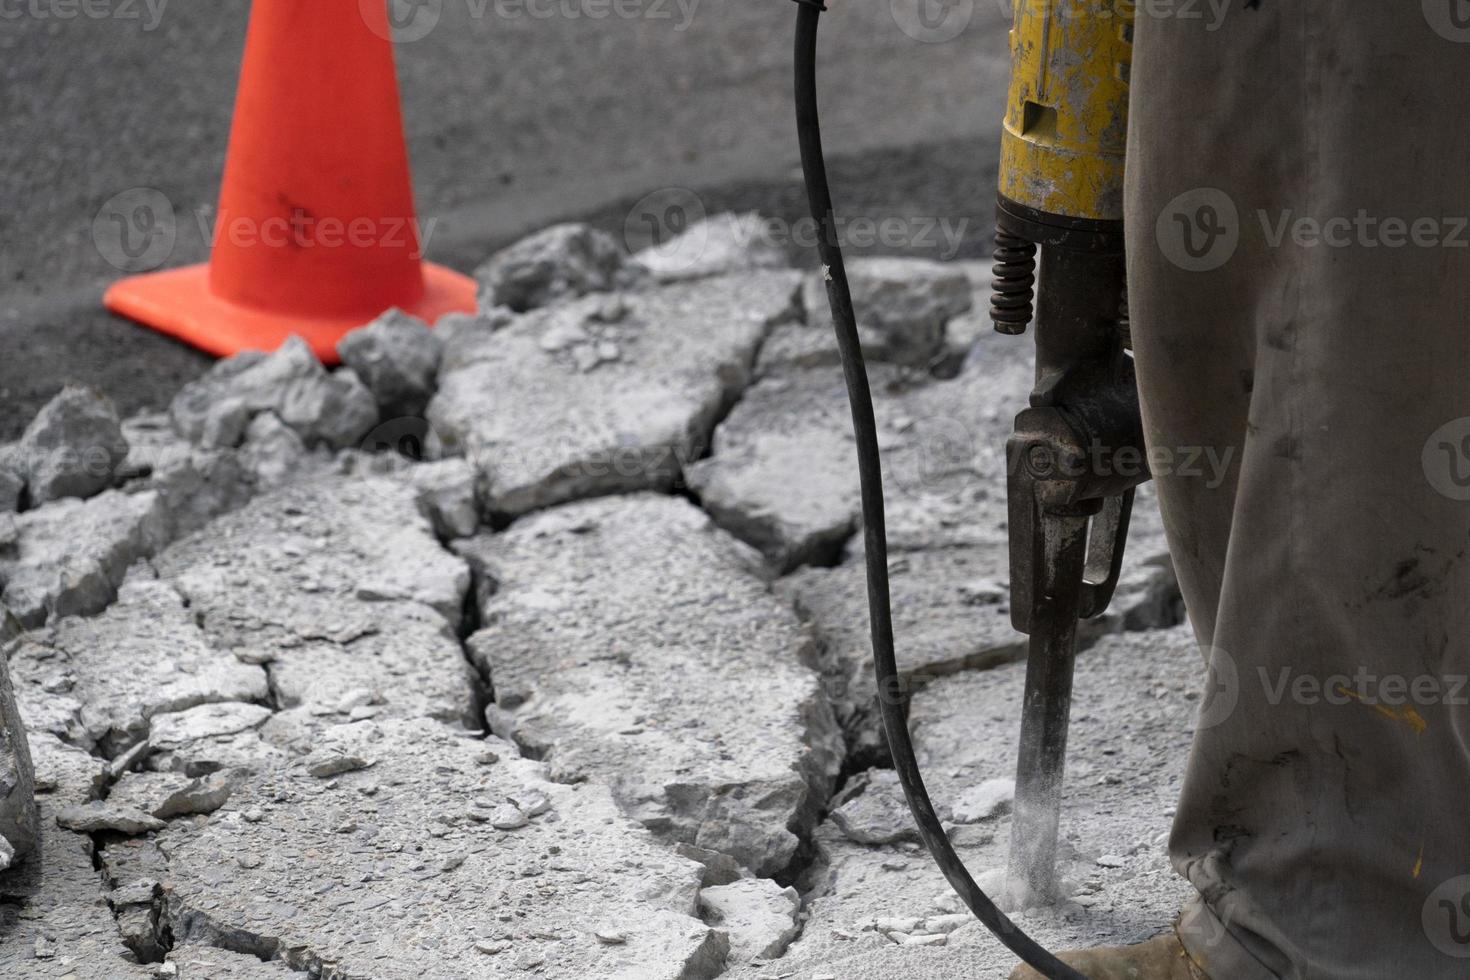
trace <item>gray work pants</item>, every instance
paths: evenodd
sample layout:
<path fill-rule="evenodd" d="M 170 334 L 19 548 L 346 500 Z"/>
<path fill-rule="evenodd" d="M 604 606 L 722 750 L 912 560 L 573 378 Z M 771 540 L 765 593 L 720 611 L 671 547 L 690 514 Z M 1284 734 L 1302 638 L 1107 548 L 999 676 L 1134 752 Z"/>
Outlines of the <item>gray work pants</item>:
<path fill-rule="evenodd" d="M 1377 980 L 1470 977 L 1470 584 L 1470 111 L 1470 1 L 1452 0 L 1138 0 L 1133 73 L 1128 200 L 1130 297 L 1140 386 L 1164 515 L 1190 616 L 1212 671 L 1170 846 L 1173 864 L 1200 892 L 1179 925 L 1185 945 L 1216 980 L 1281 977 Z M 1231 461 L 1226 480 L 1188 461 L 1207 451 Z"/>

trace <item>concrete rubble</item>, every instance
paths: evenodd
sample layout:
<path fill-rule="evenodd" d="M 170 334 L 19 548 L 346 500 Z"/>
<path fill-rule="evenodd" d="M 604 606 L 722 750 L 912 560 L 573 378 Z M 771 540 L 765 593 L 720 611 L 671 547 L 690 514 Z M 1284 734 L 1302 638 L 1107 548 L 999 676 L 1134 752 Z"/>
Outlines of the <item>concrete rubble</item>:
<path fill-rule="evenodd" d="M 711 429 L 748 383 L 757 350 L 772 325 L 796 316 L 797 275 L 788 271 L 727 276 L 640 293 L 590 296 L 520 317 L 499 331 L 471 334 L 472 344 L 450 344 L 428 417 L 443 454 L 468 458 L 479 472 L 482 504 L 492 512 L 513 515 L 593 495 L 673 488 L 686 465 L 699 457 L 708 445 Z"/>
<path fill-rule="evenodd" d="M 961 908 L 920 846 L 878 731 L 868 645 L 855 463 L 846 400 L 818 275 L 790 270 L 753 215 L 718 215 L 635 257 L 589 226 L 556 226 L 509 247 L 479 269 L 482 309 L 428 326 L 394 310 L 346 336 L 341 369 L 324 369 L 300 341 L 223 360 L 159 412 L 121 420 L 89 391 L 67 388 L 0 461 L 0 975 L 64 980 L 230 980 L 550 977 L 634 980 L 1005 977 L 1014 961 Z M 939 812 L 971 868 L 993 884 L 1008 838 L 1023 638 L 1010 629 L 1003 444 L 1032 381 L 1030 343 L 989 333 L 980 267 L 873 258 L 852 270 L 883 440 L 897 637 L 916 741 Z M 1063 946 L 1141 938 L 1167 926 L 1184 892 L 1162 853 L 1201 679 L 1151 496 L 1141 493 L 1118 601 L 1084 633 L 1063 826 L 1067 901 L 1016 913 L 1043 941 Z M 89 444 L 106 446 L 105 479 L 71 482 L 26 460 L 82 458 Z"/>
<path fill-rule="evenodd" d="M 185 386 L 171 403 L 170 412 L 175 429 L 190 441 L 209 449 L 239 446 L 253 417 L 263 412 L 274 412 L 281 421 L 293 428 L 307 445 L 323 444 L 335 448 L 354 446 L 378 420 L 377 404 L 369 390 L 351 369 L 327 372 L 301 339 L 292 337 L 275 353 L 245 352 L 219 362 L 201 378 Z"/>

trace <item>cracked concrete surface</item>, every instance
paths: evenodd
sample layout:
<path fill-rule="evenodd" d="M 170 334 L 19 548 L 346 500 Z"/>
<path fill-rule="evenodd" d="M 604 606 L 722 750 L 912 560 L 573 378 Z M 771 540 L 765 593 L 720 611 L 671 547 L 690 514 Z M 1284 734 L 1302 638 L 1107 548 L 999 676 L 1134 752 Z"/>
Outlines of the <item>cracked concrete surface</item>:
<path fill-rule="evenodd" d="M 534 515 L 501 534 L 464 545 L 495 587 L 481 602 L 482 629 L 469 639 L 469 653 L 494 686 L 497 706 L 490 727 L 529 748 L 563 780 L 606 779 L 630 814 L 663 836 L 729 855 L 761 876 L 787 869 L 829 792 L 841 759 L 841 739 L 812 662 L 811 640 L 789 607 L 778 600 L 757 573 L 757 558 L 684 500 L 648 495 L 590 501 Z"/>
<path fill-rule="evenodd" d="M 441 367 L 430 378 L 422 331 L 359 338 L 375 400 L 356 378 L 302 361 L 299 349 L 222 363 L 163 414 L 121 420 L 128 454 L 101 492 L 0 514 L 0 589 L 28 633 L 0 632 L 35 764 L 41 855 L 0 873 L 0 975 L 70 978 L 403 978 L 1004 977 L 1013 961 L 966 916 L 914 839 L 878 735 L 866 635 L 854 462 L 844 394 L 824 316 L 805 317 L 799 275 L 732 239 L 696 261 L 698 280 L 667 273 L 537 293 L 541 308 L 454 318 L 431 336 Z M 1009 628 L 1002 443 L 1032 381 L 1028 344 L 981 331 L 960 287 L 976 270 L 888 263 L 873 274 L 883 297 L 935 292 L 933 305 L 884 318 L 873 367 L 889 492 L 896 624 L 917 744 L 942 815 L 977 872 L 1003 861 L 1023 640 Z M 1166 925 L 1184 888 L 1167 870 L 1162 849 L 1201 670 L 1184 631 L 1155 506 L 1142 494 L 1120 596 L 1080 659 L 1065 829 L 1069 901 L 1021 916 L 1046 941 L 1065 945 L 1141 937 Z M 581 282 L 540 245 L 531 280 Z M 428 397 L 427 420 L 387 416 Z M 412 376 L 412 398 L 386 381 Z"/>

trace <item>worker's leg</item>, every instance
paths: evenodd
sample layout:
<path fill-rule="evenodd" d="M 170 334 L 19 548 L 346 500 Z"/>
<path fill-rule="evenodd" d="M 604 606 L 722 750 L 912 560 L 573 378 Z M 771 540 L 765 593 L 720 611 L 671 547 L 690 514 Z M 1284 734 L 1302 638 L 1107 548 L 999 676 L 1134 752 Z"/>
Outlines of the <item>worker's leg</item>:
<path fill-rule="evenodd" d="M 1137 3 L 1128 212 L 1133 333 L 1150 440 L 1160 466 L 1159 489 L 1190 616 L 1213 664 L 1217 691 L 1201 717 L 1171 844 L 1174 863 L 1203 896 L 1180 923 L 1184 945 L 1215 979 L 1465 977 L 1469 965 L 1470 913 L 1470 735 L 1470 421 L 1433 434 L 1470 412 L 1470 7 L 1460 0 L 1344 3 L 1339 0 Z M 1231 459 L 1223 482 L 1197 459 Z"/>

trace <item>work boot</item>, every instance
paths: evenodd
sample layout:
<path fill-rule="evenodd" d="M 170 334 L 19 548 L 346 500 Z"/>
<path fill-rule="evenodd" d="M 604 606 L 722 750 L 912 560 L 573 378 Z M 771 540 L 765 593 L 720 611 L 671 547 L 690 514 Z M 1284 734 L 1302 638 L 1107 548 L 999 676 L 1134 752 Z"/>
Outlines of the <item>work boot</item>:
<path fill-rule="evenodd" d="M 1124 947 L 1115 947 L 1060 953 L 1059 958 L 1082 973 L 1091 980 L 1209 980 L 1208 976 L 1193 962 L 1172 930 L 1145 943 Z M 1043 980 L 1040 974 L 1028 966 L 1022 965 L 1011 974 L 1010 980 Z"/>

